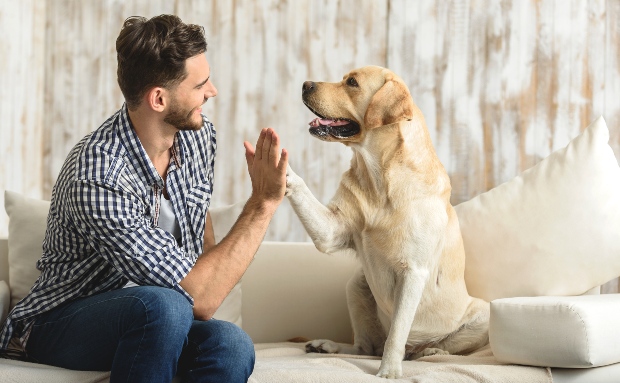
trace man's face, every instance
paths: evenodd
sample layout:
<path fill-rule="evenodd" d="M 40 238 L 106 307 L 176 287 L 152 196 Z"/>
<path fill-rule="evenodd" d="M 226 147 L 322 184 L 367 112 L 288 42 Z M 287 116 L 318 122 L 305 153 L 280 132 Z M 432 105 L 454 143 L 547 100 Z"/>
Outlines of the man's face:
<path fill-rule="evenodd" d="M 203 123 L 201 113 L 201 107 L 209 98 L 217 96 L 217 90 L 210 80 L 210 68 L 208 62 L 204 53 L 190 58 L 186 60 L 186 70 L 188 74 L 186 78 L 175 88 L 170 90 L 170 101 L 167 114 L 164 118 L 165 122 L 180 130 L 201 130 Z"/>

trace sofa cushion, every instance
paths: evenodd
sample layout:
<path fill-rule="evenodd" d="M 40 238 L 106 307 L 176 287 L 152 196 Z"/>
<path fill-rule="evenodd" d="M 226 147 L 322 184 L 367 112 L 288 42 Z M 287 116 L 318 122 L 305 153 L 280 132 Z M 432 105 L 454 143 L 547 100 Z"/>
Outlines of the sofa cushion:
<path fill-rule="evenodd" d="M 39 383 L 43 382 L 48 383 L 109 383 L 110 372 L 96 371 L 84 371 L 70 370 L 42 364 L 5 359 L 0 359 L 0 382 Z"/>
<path fill-rule="evenodd" d="M 465 279 L 470 294 L 488 301 L 504 297 L 549 295 L 579 295 L 620 275 L 620 168 L 611 148 L 608 144 L 609 132 L 603 118 L 599 118 L 564 148 L 555 152 L 535 166 L 512 180 L 457 206 L 456 209 L 462 231 L 466 255 Z"/>
<path fill-rule="evenodd" d="M 230 229 L 236 221 L 245 203 L 236 203 L 236 204 L 218 207 L 213 207 L 209 209 L 212 221 L 215 239 L 215 243 L 219 243 L 228 233 Z M 236 324 L 237 326 L 242 327 L 242 283 L 239 281 L 231 291 L 215 313 L 214 317 L 218 319 L 228 321 Z"/>
<path fill-rule="evenodd" d="M 8 261 L 9 265 L 9 282 L 11 294 L 11 308 L 27 295 L 40 273 L 36 268 L 36 263 L 42 255 L 42 243 L 45 235 L 47 216 L 49 210 L 50 202 L 26 197 L 15 192 L 5 191 L 5 209 L 9 219 Z"/>
<path fill-rule="evenodd" d="M 10 290 L 8 285 L 5 280 L 0 280 L 0 323 L 3 323 L 7 316 L 10 305 Z"/>
<path fill-rule="evenodd" d="M 489 328 L 490 343 L 494 355 L 500 362 L 531 365 L 570 368 L 584 368 L 601 366 L 620 362 L 620 333 L 617 328 L 620 321 L 620 294 L 597 295 L 569 297 L 523 297 L 498 299 L 491 302 L 491 314 Z"/>
<path fill-rule="evenodd" d="M 8 243 L 9 281 L 11 296 L 11 308 L 27 295 L 40 273 L 36 268 L 36 263 L 42 255 L 42 243 L 45 235 L 47 216 L 49 210 L 50 202 L 26 197 L 18 193 L 5 190 L 5 209 L 9 217 L 9 238 Z M 241 285 L 237 284 L 216 312 L 214 318 L 231 322 L 241 326 Z M 237 204 L 216 209 L 211 213 L 216 237 L 221 239 L 232 225 L 238 215 L 237 210 L 241 210 Z M 229 217 L 236 214 L 233 219 Z"/>

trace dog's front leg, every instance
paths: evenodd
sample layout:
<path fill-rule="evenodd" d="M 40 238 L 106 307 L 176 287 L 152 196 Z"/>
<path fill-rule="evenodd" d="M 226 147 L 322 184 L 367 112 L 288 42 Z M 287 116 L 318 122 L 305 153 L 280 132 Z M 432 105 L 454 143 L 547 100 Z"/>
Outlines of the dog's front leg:
<path fill-rule="evenodd" d="M 415 270 L 403 270 L 397 274 L 394 301 L 395 306 L 390 328 L 384 348 L 384 352 L 379 371 L 377 376 L 387 378 L 399 378 L 402 374 L 402 362 L 404 358 L 406 342 L 411 329 L 415 314 L 420 301 L 423 289 L 430 273 L 427 269 L 418 268 Z"/>
<path fill-rule="evenodd" d="M 340 250 L 346 247 L 348 240 L 346 236 L 345 226 L 341 218 L 335 212 L 331 210 L 316 199 L 305 183 L 289 166 L 287 172 L 287 187 L 286 194 L 294 210 L 300 219 L 307 232 L 318 250 L 325 253 L 329 253 Z"/>

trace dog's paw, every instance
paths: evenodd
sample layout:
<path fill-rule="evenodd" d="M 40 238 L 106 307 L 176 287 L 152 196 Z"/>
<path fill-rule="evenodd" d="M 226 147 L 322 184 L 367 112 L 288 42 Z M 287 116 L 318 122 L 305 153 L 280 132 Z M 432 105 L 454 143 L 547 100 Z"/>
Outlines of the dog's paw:
<path fill-rule="evenodd" d="M 329 354 L 339 353 L 341 349 L 339 345 L 333 341 L 320 339 L 318 340 L 314 340 L 306 343 L 305 348 L 307 353 L 331 353 Z"/>
<path fill-rule="evenodd" d="M 447 355 L 451 354 L 447 351 L 437 348 L 427 348 L 420 352 L 416 355 L 416 359 L 419 358 L 428 356 L 439 355 Z"/>
<path fill-rule="evenodd" d="M 286 187 L 285 196 L 288 196 L 287 197 L 292 195 L 299 185 L 303 184 L 303 180 L 291 169 L 290 164 L 287 168 L 286 179 Z"/>
<path fill-rule="evenodd" d="M 382 360 L 380 368 L 378 374 L 375 376 L 383 378 L 394 379 L 400 378 L 402 375 L 402 364 L 400 361 L 392 362 L 386 362 Z"/>

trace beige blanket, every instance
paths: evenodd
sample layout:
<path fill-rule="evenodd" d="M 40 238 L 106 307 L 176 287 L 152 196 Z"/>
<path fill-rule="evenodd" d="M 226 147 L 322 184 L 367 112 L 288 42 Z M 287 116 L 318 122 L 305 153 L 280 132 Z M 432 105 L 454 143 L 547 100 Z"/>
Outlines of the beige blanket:
<path fill-rule="evenodd" d="M 271 343 L 255 345 L 257 358 L 254 372 L 248 381 L 252 383 L 333 383 L 365 382 L 386 383 L 386 380 L 375 376 L 379 368 L 381 358 L 339 354 L 306 354 L 302 344 L 288 343 Z M 438 355 L 422 358 L 415 361 L 403 361 L 403 378 L 389 381 L 396 382 L 436 383 L 441 382 L 468 383 L 537 382 L 552 383 L 551 371 L 547 368 L 502 364 L 494 358 L 489 346 L 487 346 L 468 356 L 446 355 Z"/>
<path fill-rule="evenodd" d="M 255 345 L 257 358 L 254 372 L 248 381 L 252 383 L 363 383 L 367 382 L 384 383 L 388 381 L 375 376 L 379 369 L 380 358 L 350 355 L 306 354 L 302 344 L 290 343 L 268 343 Z M 439 355 L 403 362 L 403 378 L 389 381 L 393 382 L 471 383 L 475 382 L 492 383 L 524 382 L 533 383 L 541 382 L 553 383 L 549 369 L 534 367 L 501 364 L 495 360 L 488 346 L 469 356 Z M 70 371 L 50 366 L 0 359 L 0 383 L 8 382 L 23 383 L 100 383 L 109 382 L 109 372 Z"/>

